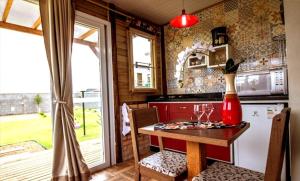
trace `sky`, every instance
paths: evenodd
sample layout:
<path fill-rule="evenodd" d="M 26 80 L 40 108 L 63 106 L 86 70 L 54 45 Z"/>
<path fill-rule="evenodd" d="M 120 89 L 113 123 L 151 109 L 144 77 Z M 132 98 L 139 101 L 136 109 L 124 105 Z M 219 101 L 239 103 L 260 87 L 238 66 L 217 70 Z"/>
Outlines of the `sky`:
<path fill-rule="evenodd" d="M 137 36 L 133 38 L 133 49 L 137 51 L 133 51 L 134 62 L 134 64 L 137 60 L 138 62 L 151 63 L 151 58 L 149 50 L 151 50 L 151 42 L 147 39 L 143 37 L 139 36 Z"/>
<path fill-rule="evenodd" d="M 40 36 L 3 29 L 0 28 L 0 93 L 46 93 L 50 92 L 50 75 L 42 36 Z M 72 65 L 73 92 L 89 89 L 100 89 L 99 61 L 89 47 L 75 43 L 73 47 Z"/>

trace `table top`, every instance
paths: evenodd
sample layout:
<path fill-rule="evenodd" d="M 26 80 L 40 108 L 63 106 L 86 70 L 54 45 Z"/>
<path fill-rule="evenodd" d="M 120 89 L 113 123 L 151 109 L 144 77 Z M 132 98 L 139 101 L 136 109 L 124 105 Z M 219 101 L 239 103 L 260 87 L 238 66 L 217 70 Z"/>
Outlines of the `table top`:
<path fill-rule="evenodd" d="M 240 126 L 227 128 L 213 129 L 198 129 L 193 130 L 189 129 L 167 130 L 154 130 L 154 125 L 139 128 L 137 133 L 151 135 L 155 136 L 159 136 L 167 138 L 171 138 L 188 141 L 192 142 L 196 142 L 205 144 L 209 144 L 219 146 L 227 147 L 244 132 L 250 127 L 250 123 L 246 123 L 243 127 L 238 127 Z"/>

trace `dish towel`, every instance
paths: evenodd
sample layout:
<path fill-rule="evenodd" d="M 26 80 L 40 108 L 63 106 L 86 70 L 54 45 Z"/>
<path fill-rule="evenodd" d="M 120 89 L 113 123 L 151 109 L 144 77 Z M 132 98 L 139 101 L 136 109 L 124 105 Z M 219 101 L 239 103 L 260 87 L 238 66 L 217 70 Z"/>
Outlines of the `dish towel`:
<path fill-rule="evenodd" d="M 130 121 L 128 115 L 128 110 L 127 112 L 128 107 L 126 103 L 123 103 L 122 108 L 122 112 L 123 128 L 122 133 L 125 137 L 130 131 Z"/>

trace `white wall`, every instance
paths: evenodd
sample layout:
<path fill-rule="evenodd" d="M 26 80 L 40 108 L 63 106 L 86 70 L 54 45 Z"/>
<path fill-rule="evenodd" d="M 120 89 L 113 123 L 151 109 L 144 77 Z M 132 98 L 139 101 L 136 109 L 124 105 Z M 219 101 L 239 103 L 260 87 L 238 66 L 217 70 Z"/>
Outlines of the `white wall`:
<path fill-rule="evenodd" d="M 285 10 L 286 29 L 287 43 L 287 56 L 289 76 L 289 104 L 292 109 L 291 126 L 291 138 L 292 136 L 291 144 L 292 150 L 291 148 L 292 155 L 291 164 L 292 180 L 300 180 L 300 0 L 284 0 Z"/>

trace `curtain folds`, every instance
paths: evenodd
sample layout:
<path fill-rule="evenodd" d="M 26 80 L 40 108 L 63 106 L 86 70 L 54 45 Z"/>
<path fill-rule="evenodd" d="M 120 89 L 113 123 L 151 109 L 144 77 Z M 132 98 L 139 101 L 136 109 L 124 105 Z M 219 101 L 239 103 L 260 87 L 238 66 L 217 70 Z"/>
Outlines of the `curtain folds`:
<path fill-rule="evenodd" d="M 54 113 L 53 134 L 53 153 L 52 180 L 82 181 L 89 180 L 90 172 L 86 164 L 80 151 L 80 148 L 75 133 L 73 112 L 72 91 L 71 62 L 72 46 L 75 18 L 75 13 L 71 0 L 39 0 L 40 4 L 40 9 L 45 47 L 52 80 L 52 86 L 56 104 Z"/>

